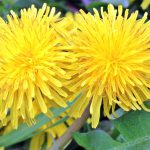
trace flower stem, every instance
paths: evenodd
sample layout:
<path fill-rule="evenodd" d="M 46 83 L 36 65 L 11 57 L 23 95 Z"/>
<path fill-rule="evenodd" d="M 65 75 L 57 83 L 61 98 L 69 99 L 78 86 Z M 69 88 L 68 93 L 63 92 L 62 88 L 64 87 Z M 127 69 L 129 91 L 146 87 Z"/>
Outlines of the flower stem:
<path fill-rule="evenodd" d="M 57 144 L 59 150 L 63 148 L 68 142 L 69 141 L 72 139 L 72 133 L 79 130 L 84 124 L 90 115 L 89 110 L 89 105 L 85 110 L 81 117 L 75 120 L 74 122 L 62 136 L 56 140 L 56 144 Z M 52 145 L 52 148 L 51 146 L 50 150 L 54 150 L 54 145 Z"/>

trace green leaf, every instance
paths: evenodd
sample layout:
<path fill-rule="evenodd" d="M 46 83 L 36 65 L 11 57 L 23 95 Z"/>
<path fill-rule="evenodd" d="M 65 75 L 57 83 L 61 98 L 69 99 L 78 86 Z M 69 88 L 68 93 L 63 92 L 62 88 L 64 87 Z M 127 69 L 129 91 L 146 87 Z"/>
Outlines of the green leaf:
<path fill-rule="evenodd" d="M 35 135 L 34 132 L 38 129 L 45 124 L 46 124 L 59 116 L 64 112 L 71 107 L 78 98 L 79 96 L 80 98 L 80 94 L 74 101 L 70 102 L 66 108 L 56 108 L 52 110 L 54 115 L 53 116 L 52 118 L 47 117 L 46 115 L 42 113 L 43 114 L 39 114 L 36 118 L 36 124 L 32 126 L 31 127 L 27 126 L 28 125 L 24 123 L 19 126 L 17 130 L 14 130 L 5 135 L 1 136 L 0 137 L 0 147 L 7 147 L 9 146 L 25 140 L 26 139 L 30 138 L 31 136 Z M 57 125 L 63 121 L 61 120 L 55 123 L 57 124 L 54 125 Z M 53 124 L 52 127 L 54 126 Z"/>
<path fill-rule="evenodd" d="M 127 113 L 121 117 L 115 120 L 113 120 L 113 122 L 115 126 L 121 134 L 126 141 L 126 142 L 128 145 L 128 149 L 135 150 L 137 150 L 137 147 L 140 150 L 140 149 L 145 150 L 147 150 L 148 147 L 150 147 L 150 113 L 143 110 L 141 111 L 131 111 Z M 147 107 L 149 107 L 150 105 L 150 103 L 147 103 Z"/>
<path fill-rule="evenodd" d="M 96 131 L 91 131 L 87 133 L 79 133 L 77 132 L 73 134 L 73 136 L 77 143 L 81 146 L 87 149 L 88 150 L 113 150 L 114 146 L 115 148 L 121 145 L 119 142 L 113 140 L 108 134 L 101 130 L 94 130 Z"/>
<path fill-rule="evenodd" d="M 76 133 L 75 132 L 74 137 L 78 144 L 87 149 L 88 150 L 134 150 L 149 150 L 150 146 L 150 113 L 143 110 L 139 111 L 131 111 L 125 114 L 119 118 L 118 119 L 112 120 L 116 129 L 120 132 L 120 135 L 118 136 L 122 137 L 123 141 L 121 142 L 118 141 L 110 137 L 107 133 L 103 131 L 99 131 L 99 130 L 86 133 Z M 150 103 L 147 103 L 148 108 L 150 105 Z"/>

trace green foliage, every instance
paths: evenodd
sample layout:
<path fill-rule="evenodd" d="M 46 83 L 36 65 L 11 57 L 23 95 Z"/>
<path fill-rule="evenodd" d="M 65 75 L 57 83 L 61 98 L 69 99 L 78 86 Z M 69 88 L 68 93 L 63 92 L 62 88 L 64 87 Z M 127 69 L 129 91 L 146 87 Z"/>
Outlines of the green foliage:
<path fill-rule="evenodd" d="M 111 149 L 116 148 L 120 146 L 121 144 L 118 142 L 112 139 L 108 134 L 101 130 L 94 130 L 96 131 L 91 131 L 87 133 L 74 133 L 73 136 L 77 143 L 81 146 L 87 149 L 88 150 L 113 150 Z"/>
<path fill-rule="evenodd" d="M 24 8 L 28 8 L 29 7 L 33 4 L 38 8 L 39 8 L 44 4 L 42 3 L 46 3 L 51 7 L 56 7 L 58 11 L 63 11 L 61 12 L 65 13 L 70 10 L 68 9 L 70 8 L 66 7 L 66 1 L 64 0 L 59 0 L 59 2 L 55 0 L 5 0 L 7 1 L 3 0 L 5 1 L 0 1 L 0 16 L 5 19 L 6 19 L 6 15 L 9 14 L 10 10 L 12 10 L 18 13 L 19 14 L 20 9 Z"/>
<path fill-rule="evenodd" d="M 103 9 L 107 8 L 108 3 L 111 3 L 115 5 L 116 6 L 120 4 L 121 4 L 125 7 L 129 7 L 131 11 L 139 10 L 139 17 L 142 17 L 144 13 L 140 6 L 141 2 L 142 1 L 133 1 L 135 2 L 131 5 L 129 5 L 129 0 L 90 0 L 91 3 L 87 6 L 85 6 L 83 2 L 78 0 L 77 1 L 69 0 L 1 0 L 0 3 L 0 16 L 6 19 L 6 15 L 10 13 L 8 12 L 11 10 L 13 10 L 19 14 L 20 9 L 24 8 L 28 8 L 29 7 L 33 4 L 38 8 L 40 8 L 41 7 L 43 3 L 47 3 L 48 5 L 52 7 L 56 7 L 58 11 L 61 11 L 63 15 L 67 12 L 70 11 L 75 10 L 73 11 L 78 10 L 81 8 L 85 10 L 86 11 L 92 11 L 93 8 L 97 8 L 98 9 L 102 6 L 105 8 Z M 148 11 L 149 11 L 149 9 L 145 10 Z"/>
<path fill-rule="evenodd" d="M 148 150 L 150 146 L 150 113 L 143 110 L 141 111 L 131 111 L 125 114 L 119 118 L 112 121 L 113 122 L 115 127 L 120 133 L 119 137 L 115 139 L 114 139 L 109 135 L 105 132 L 100 130 L 91 131 L 87 133 L 74 133 L 74 137 L 78 144 L 87 149 L 88 150 L 135 150 Z M 148 103 L 147 106 L 150 107 L 150 103 Z M 122 141 L 117 140 L 119 139 L 120 137 Z"/>
<path fill-rule="evenodd" d="M 111 121 L 115 128 L 112 132 L 105 132 L 102 130 L 97 129 L 93 131 L 90 131 L 86 133 L 74 133 L 74 138 L 77 142 L 81 146 L 88 150 L 146 150 L 150 150 L 150 113 L 143 111 L 133 111 L 125 113 L 120 109 L 116 112 L 119 114 L 119 118 Z M 99 0 L 97 1 L 91 0 L 91 3 L 86 7 L 82 2 L 82 0 L 77 2 L 78 1 L 60 0 L 0 0 L 0 16 L 5 19 L 10 10 L 13 10 L 19 14 L 20 9 L 30 7 L 33 3 L 38 9 L 44 4 L 42 3 L 46 3 L 51 7 L 56 7 L 58 11 L 61 11 L 63 15 L 67 12 L 73 10 L 71 9 L 77 10 L 81 8 L 87 12 L 92 11 L 93 7 L 98 9 L 103 6 L 105 10 L 108 3 L 112 3 L 117 7 L 118 4 L 123 4 L 125 7 L 127 2 L 129 4 L 129 0 L 107 0 L 107 4 L 105 0 Z M 41 132 L 43 132 L 47 129 L 58 125 L 63 122 L 65 122 L 68 118 L 68 116 L 65 116 L 51 126 L 43 130 L 37 130 L 42 126 L 47 123 L 51 121 L 62 113 L 66 111 L 72 104 L 72 102 L 67 108 L 53 109 L 54 114 L 53 118 L 49 118 L 43 114 L 38 115 L 36 118 L 37 121 L 36 124 L 29 128 L 26 124 L 21 124 L 17 130 L 14 130 L 4 136 L 0 136 L 0 147 L 2 146 L 6 147 L 11 146 L 22 141 L 25 141 L 30 138 Z M 145 10 L 142 10 L 140 5 L 142 1 L 135 0 L 128 8 L 130 9 L 130 12 L 137 10 L 139 11 L 139 19 L 143 16 Z M 46 150 L 47 142 L 46 144 L 46 140 L 41 149 Z M 88 130 L 92 130 L 91 129 L 88 124 L 84 131 L 86 132 L 88 128 Z M 54 144 L 57 150 L 57 145 L 54 139 Z M 103 122 L 104 117 L 101 117 L 101 122 Z M 148 107 L 150 107 L 150 103 L 148 103 Z M 150 11 L 150 8 L 145 11 Z M 71 5 L 66 5 L 69 3 Z M 121 113 L 121 118 L 120 116 Z"/>
<path fill-rule="evenodd" d="M 50 118 L 43 114 L 39 114 L 36 118 L 36 124 L 34 124 L 34 125 L 30 127 L 25 124 L 26 123 L 21 124 L 17 130 L 14 130 L 5 135 L 1 136 L 0 137 L 0 147 L 7 147 L 20 142 L 30 138 L 36 135 L 37 134 L 39 134 L 40 133 L 35 131 L 37 130 L 45 124 L 49 123 L 51 121 L 59 116 L 64 112 L 71 107 L 76 100 L 76 98 L 74 101 L 68 104 L 68 107 L 64 108 L 57 108 L 56 110 L 56 108 L 52 110 L 53 114 L 54 114 L 52 118 Z M 58 125 L 63 122 L 69 117 L 66 116 L 64 117 L 48 128 L 51 128 Z M 43 130 L 39 131 L 42 132 L 43 132 Z"/>

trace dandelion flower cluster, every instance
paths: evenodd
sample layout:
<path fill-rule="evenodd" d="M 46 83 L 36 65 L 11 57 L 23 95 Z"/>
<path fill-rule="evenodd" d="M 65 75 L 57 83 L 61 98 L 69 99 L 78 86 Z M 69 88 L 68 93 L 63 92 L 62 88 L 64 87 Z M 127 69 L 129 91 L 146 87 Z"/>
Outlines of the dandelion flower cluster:
<path fill-rule="evenodd" d="M 17 128 L 20 119 L 29 124 L 34 123 L 35 116 L 39 113 L 50 115 L 49 108 L 58 106 L 66 108 L 68 100 L 72 100 L 80 95 L 71 109 L 68 114 L 72 117 L 79 118 L 90 103 L 90 111 L 92 118 L 92 127 L 97 127 L 99 120 L 101 107 L 103 107 L 104 115 L 110 118 L 110 113 L 114 113 L 116 106 L 119 106 L 126 111 L 133 110 L 141 110 L 142 108 L 149 111 L 143 103 L 150 98 L 150 91 L 149 93 L 150 84 L 150 23 L 147 19 L 147 12 L 141 19 L 137 19 L 138 11 L 136 11 L 130 15 L 127 9 L 123 14 L 123 7 L 118 5 L 118 10 L 113 7 L 113 5 L 109 4 L 107 13 L 101 7 L 101 11 L 94 9 L 94 14 L 86 13 L 82 10 L 78 13 L 64 17 L 64 19 L 60 18 L 60 13 L 55 13 L 55 8 L 50 9 L 45 3 L 42 8 L 38 10 L 32 4 L 31 8 L 21 10 L 21 14 L 19 18 L 13 11 L 7 16 L 8 20 L 7 22 L 0 18 L 0 108 L 0 126 L 4 126 L 10 121 L 13 128 Z"/>
<path fill-rule="evenodd" d="M 73 60 L 73 58 L 69 59 L 69 52 L 64 51 L 62 47 L 64 40 L 59 34 L 60 30 L 64 31 L 66 27 L 67 29 L 66 21 L 61 21 L 60 17 L 60 13 L 55 14 L 55 8 L 50 9 L 45 3 L 42 8 L 38 10 L 32 4 L 31 8 L 21 10 L 21 15 L 19 18 L 12 10 L 10 15 L 7 16 L 8 20 L 7 22 L 1 21 L 1 28 L 2 32 L 0 32 L 0 74 L 0 117 L 1 123 L 5 122 L 7 116 L 10 116 L 13 127 L 17 129 L 18 123 L 18 119 L 20 116 L 27 122 L 31 124 L 33 121 L 36 113 L 35 112 L 36 107 L 40 108 L 42 113 L 47 113 L 48 111 L 49 105 L 51 102 L 55 103 L 59 106 L 64 107 L 66 106 L 65 98 L 68 96 L 65 87 L 62 85 L 65 80 L 70 78 L 70 75 L 67 75 L 64 66 L 68 63 Z M 55 31 L 55 26 L 59 26 L 59 32 Z"/>
<path fill-rule="evenodd" d="M 136 11 L 130 15 L 129 14 L 128 10 L 125 10 L 124 15 L 122 6 L 118 6 L 118 10 L 114 9 L 114 7 L 110 4 L 107 12 L 103 11 L 102 7 L 99 14 L 98 10 L 94 9 L 94 16 L 90 13 L 86 13 L 81 10 L 79 15 L 78 13 L 75 20 L 77 29 L 71 37 L 70 35 L 71 45 L 69 51 L 73 52 L 77 59 L 77 61 L 68 67 L 74 71 L 74 75 L 67 85 L 72 93 L 74 93 L 73 97 L 77 96 L 80 92 L 82 95 L 76 102 L 70 111 L 70 115 L 76 117 L 80 117 L 83 112 L 90 102 L 90 112 L 92 116 L 92 127 L 96 127 L 98 124 L 100 116 L 100 109 L 103 105 L 104 114 L 110 118 L 110 112 L 114 113 L 116 105 L 118 105 L 126 111 L 133 110 L 140 110 L 143 108 L 148 111 L 143 102 L 150 98 L 150 90 L 149 92 L 150 84 L 150 22 L 146 22 L 147 16 L 146 12 L 142 19 L 137 19 L 138 11 Z"/>

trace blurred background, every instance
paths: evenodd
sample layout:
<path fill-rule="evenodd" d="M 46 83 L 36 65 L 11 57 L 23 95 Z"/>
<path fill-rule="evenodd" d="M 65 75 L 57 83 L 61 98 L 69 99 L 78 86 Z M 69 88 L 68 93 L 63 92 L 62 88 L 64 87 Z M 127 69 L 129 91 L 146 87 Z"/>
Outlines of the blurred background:
<path fill-rule="evenodd" d="M 19 12 L 20 9 L 29 7 L 31 4 L 35 4 L 36 7 L 41 7 L 43 3 L 46 3 L 51 6 L 57 7 L 57 10 L 62 11 L 62 15 L 69 11 L 70 12 L 75 12 L 82 8 L 83 9 L 86 11 L 92 11 L 93 7 L 99 8 L 100 6 L 104 6 L 105 9 L 108 3 L 110 3 L 114 4 L 116 6 L 120 5 L 120 4 L 124 6 L 124 8 L 129 8 L 131 13 L 132 12 L 135 10 L 139 10 L 139 17 L 141 17 L 145 11 L 149 11 L 150 13 L 150 6 L 146 5 L 147 6 L 144 6 L 142 4 L 142 2 L 146 4 L 149 0 L 0 0 L 0 15 L 4 18 L 6 18 L 6 14 L 8 14 L 11 9 L 15 11 L 15 12 Z M 144 8 L 140 7 L 142 6 Z M 144 1 L 146 2 L 143 2 Z"/>

